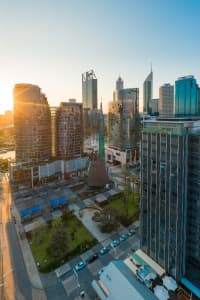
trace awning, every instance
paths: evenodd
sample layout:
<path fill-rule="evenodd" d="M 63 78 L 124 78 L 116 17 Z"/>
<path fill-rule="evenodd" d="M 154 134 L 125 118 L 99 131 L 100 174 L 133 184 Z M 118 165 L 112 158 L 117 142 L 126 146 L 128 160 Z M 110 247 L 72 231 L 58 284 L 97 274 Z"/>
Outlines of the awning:
<path fill-rule="evenodd" d="M 31 215 L 31 209 L 27 209 L 20 211 L 21 217 L 26 217 Z"/>
<path fill-rule="evenodd" d="M 41 210 L 41 209 L 40 205 L 35 205 L 37 206 L 32 207 L 31 212 L 32 214 L 36 214 L 40 212 Z"/>
<path fill-rule="evenodd" d="M 54 199 L 50 201 L 50 206 L 54 208 L 59 206 L 59 203 L 58 199 Z"/>
<path fill-rule="evenodd" d="M 63 205 L 67 203 L 67 199 L 65 197 L 61 197 L 60 199 L 59 197 L 59 204 Z"/>

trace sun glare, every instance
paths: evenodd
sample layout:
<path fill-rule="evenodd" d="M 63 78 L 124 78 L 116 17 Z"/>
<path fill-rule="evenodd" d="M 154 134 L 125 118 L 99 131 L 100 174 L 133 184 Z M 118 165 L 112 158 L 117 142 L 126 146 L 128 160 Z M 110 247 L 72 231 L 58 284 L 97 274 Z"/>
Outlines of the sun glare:
<path fill-rule="evenodd" d="M 0 114 L 4 113 L 4 111 L 9 110 L 13 110 L 13 99 L 12 92 L 14 84 L 12 82 L 6 81 L 0 81 Z"/>

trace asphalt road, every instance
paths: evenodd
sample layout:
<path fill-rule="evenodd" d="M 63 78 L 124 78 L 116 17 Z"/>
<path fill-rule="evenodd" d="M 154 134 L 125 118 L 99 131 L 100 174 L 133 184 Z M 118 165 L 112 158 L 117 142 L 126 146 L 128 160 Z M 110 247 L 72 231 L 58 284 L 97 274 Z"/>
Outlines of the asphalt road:
<path fill-rule="evenodd" d="M 25 266 L 15 227 L 14 223 L 13 223 L 10 211 L 11 202 L 10 191 L 7 177 L 5 175 L 2 179 L 2 186 L 0 204 L 1 240 L 1 245 L 0 249 L 3 261 L 3 265 L 0 282 L 2 283 L 3 289 L 3 294 L 0 299 L 11 300 L 32 299 L 32 289 Z"/>
<path fill-rule="evenodd" d="M 13 222 L 9 222 L 7 225 L 7 229 L 8 235 L 11 251 L 12 262 L 12 266 L 14 270 L 15 280 L 17 287 L 19 291 L 23 296 L 26 300 L 31 300 L 32 298 L 32 288 L 24 262 L 23 257 L 20 246 L 18 241 L 18 237 L 16 231 L 15 226 Z"/>

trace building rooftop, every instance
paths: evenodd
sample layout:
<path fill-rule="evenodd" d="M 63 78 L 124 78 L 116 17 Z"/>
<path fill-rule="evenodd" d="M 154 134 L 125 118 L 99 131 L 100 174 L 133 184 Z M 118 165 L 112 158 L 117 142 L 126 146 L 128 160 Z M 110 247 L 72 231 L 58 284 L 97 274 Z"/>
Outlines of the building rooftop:
<path fill-rule="evenodd" d="M 138 281 L 134 274 L 131 271 L 125 264 L 125 263 L 121 261 L 115 260 L 110 263 L 105 269 L 101 275 L 99 281 L 93 281 L 93 286 L 95 290 L 101 299 L 116 300 L 126 299 L 127 300 L 155 300 L 157 299 L 154 295 L 148 288 Z"/>

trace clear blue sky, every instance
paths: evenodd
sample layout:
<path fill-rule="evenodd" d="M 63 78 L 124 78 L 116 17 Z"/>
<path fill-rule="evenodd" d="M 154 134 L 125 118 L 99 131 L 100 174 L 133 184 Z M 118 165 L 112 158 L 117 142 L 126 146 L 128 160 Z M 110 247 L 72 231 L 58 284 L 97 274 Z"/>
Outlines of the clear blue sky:
<path fill-rule="evenodd" d="M 139 87 L 142 107 L 142 84 L 149 71 L 152 62 L 154 74 L 154 97 L 158 97 L 158 89 L 161 84 L 168 82 L 173 83 L 177 77 L 192 74 L 200 81 L 200 0 L 194 0 L 98 0 L 0 0 L 0 7 L 0 104 L 0 110 L 11 108 L 11 100 L 7 98 L 6 94 L 3 88 L 8 83 L 28 82 L 38 84 L 46 94 L 51 105 L 56 105 L 61 101 L 70 98 L 76 98 L 81 102 L 81 73 L 89 69 L 94 69 L 98 80 L 98 96 L 103 98 L 105 112 L 107 109 L 107 102 L 112 99 L 112 94 L 117 76 L 121 75 L 125 82 L 125 87 Z"/>

